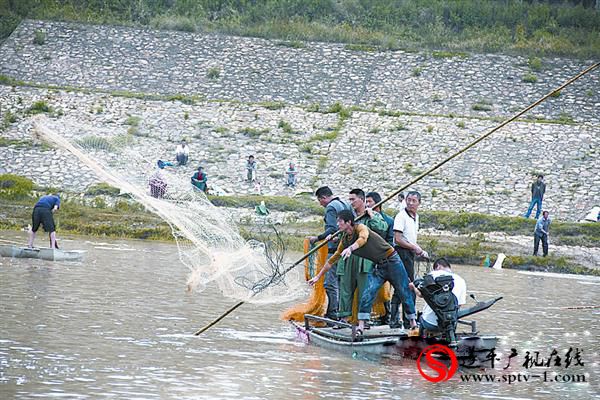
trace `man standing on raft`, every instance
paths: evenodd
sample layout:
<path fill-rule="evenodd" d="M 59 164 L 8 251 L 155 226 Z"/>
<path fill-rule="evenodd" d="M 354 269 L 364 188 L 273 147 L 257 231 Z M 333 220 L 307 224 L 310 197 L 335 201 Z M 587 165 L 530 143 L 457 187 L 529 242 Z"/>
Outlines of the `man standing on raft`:
<path fill-rule="evenodd" d="M 58 247 L 56 241 L 55 225 L 53 217 L 53 213 L 57 211 L 60 207 L 60 198 L 56 193 L 51 195 L 46 195 L 41 197 L 34 207 L 32 214 L 32 227 L 29 233 L 29 240 L 28 247 L 32 249 L 36 233 L 39 228 L 40 224 L 42 224 L 46 232 L 49 232 L 50 236 L 51 249 L 57 249 Z"/>

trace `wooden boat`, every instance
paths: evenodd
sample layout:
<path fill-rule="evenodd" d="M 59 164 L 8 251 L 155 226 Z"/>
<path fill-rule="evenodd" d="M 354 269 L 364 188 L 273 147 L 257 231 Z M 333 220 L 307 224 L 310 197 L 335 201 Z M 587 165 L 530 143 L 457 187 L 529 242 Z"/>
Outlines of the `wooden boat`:
<path fill-rule="evenodd" d="M 470 332 L 456 333 L 456 343 L 450 343 L 436 336 L 426 337 L 409 335 L 409 331 L 402 329 L 392 329 L 387 325 L 373 326 L 360 336 L 356 334 L 356 327 L 350 324 L 321 317 L 307 314 L 303 323 L 291 321 L 299 339 L 307 343 L 334 350 L 347 352 L 351 354 L 360 353 L 380 355 L 393 355 L 416 359 L 426 346 L 440 344 L 448 346 L 453 349 L 461 365 L 477 365 L 487 358 L 496 347 L 499 338 L 494 335 L 480 335 L 476 328 L 476 321 L 467 322 L 459 320 L 459 323 L 472 327 Z M 502 297 L 478 303 L 474 306 L 460 311 L 459 319 L 465 317 L 488 308 Z M 315 324 L 328 325 L 324 327 L 315 326 Z"/>
<path fill-rule="evenodd" d="M 78 261 L 82 260 L 85 252 L 84 250 L 72 250 L 68 251 L 60 249 L 42 248 L 35 248 L 31 249 L 26 247 L 20 247 L 13 245 L 0 245 L 0 255 L 4 257 L 27 258 L 34 258 L 52 261 Z"/>

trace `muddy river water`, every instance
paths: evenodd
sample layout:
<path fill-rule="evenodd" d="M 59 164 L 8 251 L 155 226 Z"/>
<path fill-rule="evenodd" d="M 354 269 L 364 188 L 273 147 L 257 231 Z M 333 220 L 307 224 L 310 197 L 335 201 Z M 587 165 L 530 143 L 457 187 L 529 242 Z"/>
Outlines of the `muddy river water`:
<path fill-rule="evenodd" d="M 327 350 L 300 342 L 288 324 L 278 319 L 280 313 L 291 304 L 245 305 L 200 337 L 191 334 L 235 303 L 212 288 L 200 293 L 185 293 L 187 268 L 179 263 L 175 245 L 145 241 L 113 241 L 79 237 L 61 240 L 62 247 L 88 250 L 84 262 L 62 263 L 31 259 L 0 258 L 0 399 L 20 398 L 211 399 L 340 399 L 445 398 L 523 399 L 534 398 L 589 399 L 600 395 L 600 308 L 588 308 L 600 304 L 600 279 L 594 277 L 527 273 L 510 270 L 496 270 L 456 265 L 455 270 L 467 281 L 468 291 L 481 300 L 500 295 L 505 298 L 489 310 L 475 315 L 480 331 L 502 336 L 497 348 L 495 366 L 486 370 L 458 371 L 448 382 L 432 383 L 421 377 L 414 361 L 394 358 L 368 358 Z M 538 362 L 552 357 L 550 365 L 530 366 L 525 352 L 538 353 Z M 0 232 L 0 239 L 24 242 L 24 234 L 15 232 Z M 464 380 L 472 375 L 495 374 L 494 381 L 473 382 Z M 509 384 L 502 376 L 521 379 Z M 508 357 L 515 348 L 517 356 Z M 566 307 L 589 307 L 572 310 Z M 556 355 L 562 359 L 556 366 Z"/>

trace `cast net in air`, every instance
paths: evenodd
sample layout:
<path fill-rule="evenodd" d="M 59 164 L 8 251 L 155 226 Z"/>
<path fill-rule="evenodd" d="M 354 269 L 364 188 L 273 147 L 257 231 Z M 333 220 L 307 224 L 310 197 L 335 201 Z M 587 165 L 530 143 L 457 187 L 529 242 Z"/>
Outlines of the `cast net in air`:
<path fill-rule="evenodd" d="M 185 173 L 167 162 L 158 167 L 155 145 L 146 138 L 125 134 L 118 135 L 89 128 L 88 133 L 79 126 L 69 126 L 64 120 L 59 123 L 40 117 L 35 120 L 35 132 L 41 139 L 52 143 L 74 155 L 102 180 L 126 193 L 168 223 L 176 240 L 180 261 L 190 269 L 186 286 L 190 290 L 202 290 L 209 284 L 216 284 L 225 296 L 239 300 L 257 303 L 278 302 L 290 300 L 304 293 L 305 289 L 296 270 L 284 275 L 284 258 L 285 249 L 276 231 L 267 241 L 246 240 L 241 236 L 231 215 L 225 210 L 215 207 L 202 192 L 191 184 L 191 171 Z"/>

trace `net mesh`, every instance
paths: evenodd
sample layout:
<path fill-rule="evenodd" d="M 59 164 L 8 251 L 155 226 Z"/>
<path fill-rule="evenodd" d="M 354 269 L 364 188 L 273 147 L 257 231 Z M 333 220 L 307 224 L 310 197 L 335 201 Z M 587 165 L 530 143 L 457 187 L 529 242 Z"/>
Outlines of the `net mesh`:
<path fill-rule="evenodd" d="M 169 224 L 178 247 L 179 259 L 190 271 L 187 281 L 187 290 L 202 290 L 209 284 L 216 284 L 225 296 L 254 303 L 288 301 L 306 292 L 306 286 L 301 280 L 297 269 L 287 274 L 282 273 L 285 249 L 278 233 L 274 231 L 273 240 L 246 240 L 242 238 L 232 216 L 212 204 L 203 192 L 191 185 L 191 173 L 183 175 L 180 169 L 168 162 L 157 163 L 156 144 L 147 138 L 102 131 L 89 127 L 88 131 L 82 131 L 81 126 L 69 126 L 63 121 L 59 123 L 41 116 L 34 121 L 34 135 L 69 152 L 94 172 L 98 178 L 128 194 Z"/>

